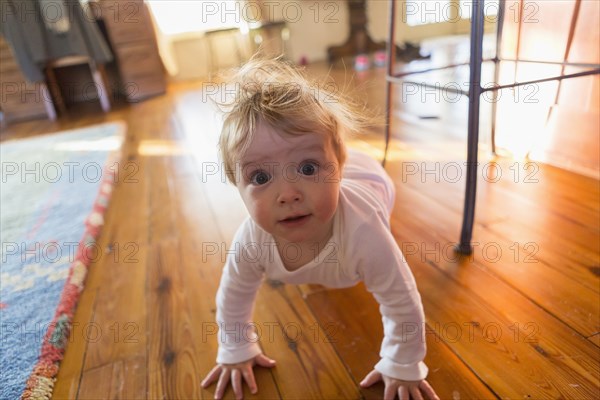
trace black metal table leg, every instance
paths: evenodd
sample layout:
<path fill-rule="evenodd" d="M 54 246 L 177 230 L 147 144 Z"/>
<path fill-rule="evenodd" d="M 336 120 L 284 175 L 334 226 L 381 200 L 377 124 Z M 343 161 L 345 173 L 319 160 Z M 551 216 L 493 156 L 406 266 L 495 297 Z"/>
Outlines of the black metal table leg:
<path fill-rule="evenodd" d="M 385 129 L 385 145 L 384 154 L 382 162 L 383 167 L 386 163 L 389 145 L 391 138 L 391 122 L 393 118 L 392 111 L 391 111 L 393 99 L 392 94 L 393 88 L 393 84 L 389 78 L 394 75 L 395 54 L 396 52 L 394 39 L 395 33 L 395 18 L 391 18 L 390 21 L 388 36 L 389 37 L 386 49 L 387 57 L 386 66 L 387 70 L 386 81 L 386 92 Z M 394 16 L 396 11 L 396 2 L 391 0 L 389 9 L 390 15 Z"/>
<path fill-rule="evenodd" d="M 477 0 L 472 3 L 473 7 L 471 21 L 470 46 L 470 74 L 469 97 L 468 124 L 467 183 L 466 181 L 463 221 L 460 238 L 460 242 L 456 249 L 459 253 L 468 254 L 472 253 L 472 248 L 471 243 L 474 219 L 477 182 L 478 160 L 479 113 L 482 89 L 481 84 L 481 76 L 484 18 L 484 0 Z"/>

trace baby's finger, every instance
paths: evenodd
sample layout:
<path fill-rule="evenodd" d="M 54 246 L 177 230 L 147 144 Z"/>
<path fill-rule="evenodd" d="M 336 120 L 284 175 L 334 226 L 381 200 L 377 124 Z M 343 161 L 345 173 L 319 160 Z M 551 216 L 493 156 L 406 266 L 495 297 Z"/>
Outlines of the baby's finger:
<path fill-rule="evenodd" d="M 216 389 L 214 398 L 217 399 L 221 399 L 229 382 L 231 373 L 229 369 L 225 368 L 224 368 L 219 378 Z"/>
<path fill-rule="evenodd" d="M 393 384 L 388 384 L 390 385 L 385 385 L 384 394 L 384 400 L 394 400 L 396 395 L 396 390 L 397 386 Z M 408 399 L 409 398 L 405 399 L 408 400 Z"/>
<path fill-rule="evenodd" d="M 239 369 L 233 369 L 231 376 L 231 380 L 233 389 L 236 399 L 242 399 L 243 397 L 243 393 L 241 379 L 241 375 Z"/>
<path fill-rule="evenodd" d="M 416 400 L 424 400 L 419 388 L 420 387 L 414 386 L 410 386 L 409 391 L 410 391 L 411 399 Z"/>
<path fill-rule="evenodd" d="M 201 387 L 205 388 L 209 386 L 218 378 L 221 372 L 221 366 L 217 365 L 210 371 L 201 383 Z"/>
<path fill-rule="evenodd" d="M 437 395 L 434 390 L 426 380 L 422 380 L 419 386 L 421 390 L 425 393 L 430 400 L 440 400 L 440 399 Z"/>
<path fill-rule="evenodd" d="M 381 374 L 377 371 L 376 370 L 372 370 L 360 383 L 361 388 L 362 387 L 368 387 L 381 380 L 382 378 Z"/>
<path fill-rule="evenodd" d="M 243 368 L 241 371 L 242 375 L 250 390 L 252 394 L 256 394 L 257 390 L 257 386 L 253 372 L 252 368 Z"/>
<path fill-rule="evenodd" d="M 398 396 L 400 400 L 409 400 L 409 394 L 408 389 L 404 386 L 400 386 L 398 389 Z"/>
<path fill-rule="evenodd" d="M 275 360 L 269 358 L 263 354 L 259 354 L 259 355 L 255 357 L 255 363 L 260 366 L 269 368 L 274 367 L 276 363 Z"/>

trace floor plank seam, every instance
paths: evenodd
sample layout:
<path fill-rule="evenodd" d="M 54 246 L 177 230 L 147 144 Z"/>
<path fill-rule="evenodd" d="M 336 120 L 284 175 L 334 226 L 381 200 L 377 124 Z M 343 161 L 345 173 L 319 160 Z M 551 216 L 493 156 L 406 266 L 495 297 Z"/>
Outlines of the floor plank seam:
<path fill-rule="evenodd" d="M 600 335 L 600 331 L 596 332 L 586 337 L 586 339 L 591 339 L 592 337 Z"/>
<path fill-rule="evenodd" d="M 148 311 L 150 303 L 151 297 L 148 268 L 150 260 L 149 256 L 144 266 L 146 272 L 144 275 L 144 294 L 146 306 L 146 330 L 145 334 L 147 339 L 149 328 L 151 325 L 151 312 Z M 148 373 L 150 366 L 150 351 L 151 341 L 146 339 L 145 351 L 146 349 L 145 360 L 146 369 L 145 378 L 145 385 L 146 397 L 148 397 L 150 390 L 150 377 Z M 150 190 L 148 188 L 144 194 L 146 197 L 145 201 L 147 202 L 147 210 L 151 210 L 151 201 Z M 146 242 L 149 250 L 151 246 L 150 241 L 150 231 L 151 227 L 148 222 L 146 234 Z M 148 168 L 144 168 L 144 179 L 149 183 Z M 149 188 L 148 183 L 145 187 Z M 143 165 L 146 167 L 147 163 Z M 145 217 L 148 218 L 149 214 Z"/>
<path fill-rule="evenodd" d="M 81 384 L 83 379 L 83 375 L 85 371 L 85 365 L 89 343 L 86 339 L 84 349 L 81 366 L 79 373 L 79 377 L 78 382 L 77 389 L 75 397 L 78 400 L 81 388 Z M 95 320 L 97 303 L 98 295 L 100 288 L 96 288 L 92 307 L 91 316 L 91 321 L 94 322 Z M 97 263 L 93 265 L 98 265 Z"/>

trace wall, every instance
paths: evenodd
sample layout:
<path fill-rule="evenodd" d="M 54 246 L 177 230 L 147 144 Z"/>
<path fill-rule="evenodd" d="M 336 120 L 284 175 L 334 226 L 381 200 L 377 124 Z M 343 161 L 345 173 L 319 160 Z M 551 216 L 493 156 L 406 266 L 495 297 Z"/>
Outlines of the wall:
<path fill-rule="evenodd" d="M 348 12 L 345 0 L 281 0 L 277 1 L 268 1 L 257 14 L 258 8 L 248 2 L 240 8 L 242 15 L 256 21 L 259 16 L 268 20 L 286 20 L 290 31 L 289 57 L 296 62 L 305 57 L 311 62 L 325 60 L 327 47 L 342 44 L 346 41 L 349 30 Z M 442 21 L 438 23 L 412 27 L 405 24 L 405 0 L 399 0 L 397 8 L 396 42 L 400 44 L 404 41 L 418 42 L 424 39 L 439 36 L 469 33 L 469 20 L 461 19 L 456 15 L 459 0 L 453 0 L 449 15 L 452 22 Z M 179 66 L 179 72 L 175 79 L 199 78 L 208 74 L 207 64 L 208 56 L 206 40 L 201 34 L 188 34 L 172 39 L 172 50 Z M 386 0 L 368 0 L 367 7 L 368 29 L 373 39 L 377 41 L 386 41 L 388 34 L 390 1 Z M 219 46 L 217 57 L 223 66 L 234 65 L 236 60 L 231 57 L 232 46 Z M 486 31 L 493 31 L 496 26 L 492 23 L 486 23 Z M 240 37 L 241 43 L 248 43 L 248 37 Z M 424 13 L 428 10 L 417 8 L 415 12 Z"/>
<path fill-rule="evenodd" d="M 348 31 L 348 13 L 345 1 L 312 1 L 284 0 L 268 2 L 268 7 L 259 15 L 268 20 L 275 21 L 286 20 L 290 33 L 290 38 L 287 45 L 289 56 L 292 60 L 297 61 L 304 57 L 310 61 L 317 61 L 326 59 L 326 50 L 328 46 L 345 42 Z M 202 33 L 191 33 L 175 36 L 169 39 L 172 53 L 176 61 L 178 72 L 174 78 L 178 80 L 193 79 L 208 76 L 209 72 L 208 66 L 210 57 L 207 40 Z M 219 66 L 226 67 L 235 65 L 236 61 L 230 39 L 228 43 L 222 41 L 223 45 L 215 44 L 214 56 Z M 241 34 L 238 40 L 247 58 L 251 55 L 249 37 Z M 253 8 L 242 6 L 240 10 L 243 15 L 252 14 Z M 253 14 L 251 20 L 258 16 Z"/>

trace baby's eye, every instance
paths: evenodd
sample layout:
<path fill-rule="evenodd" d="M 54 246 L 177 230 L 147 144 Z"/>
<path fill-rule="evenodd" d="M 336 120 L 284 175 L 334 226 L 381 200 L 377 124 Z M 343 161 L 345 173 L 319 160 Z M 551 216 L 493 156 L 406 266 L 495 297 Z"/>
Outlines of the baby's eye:
<path fill-rule="evenodd" d="M 301 164 L 299 169 L 300 173 L 304 175 L 309 176 L 316 174 L 318 169 L 318 164 L 315 162 L 309 161 Z"/>
<path fill-rule="evenodd" d="M 259 170 L 253 173 L 250 178 L 250 182 L 253 184 L 258 185 L 263 185 L 269 182 L 271 178 L 269 174 L 264 171 Z"/>

